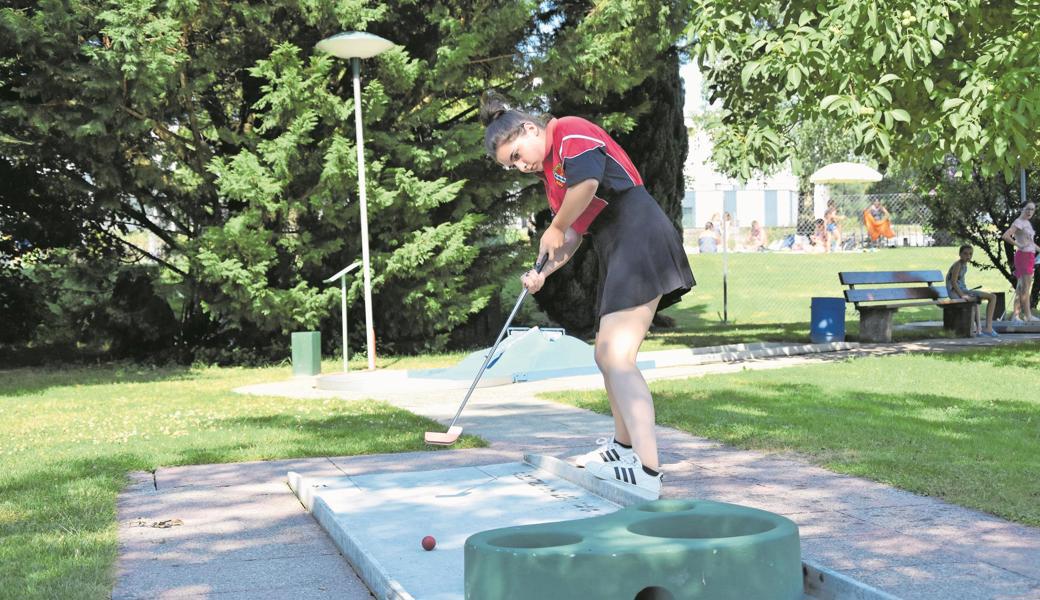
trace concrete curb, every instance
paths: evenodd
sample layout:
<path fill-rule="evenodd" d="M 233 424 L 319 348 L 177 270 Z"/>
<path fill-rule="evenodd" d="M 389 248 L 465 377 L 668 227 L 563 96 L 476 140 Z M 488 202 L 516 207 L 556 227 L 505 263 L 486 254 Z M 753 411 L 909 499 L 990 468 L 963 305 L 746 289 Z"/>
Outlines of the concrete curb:
<path fill-rule="evenodd" d="M 844 575 L 808 561 L 803 561 L 803 575 L 804 587 L 807 597 L 813 600 L 901 600 L 897 597 L 852 579 Z"/>
<path fill-rule="evenodd" d="M 808 561 L 803 561 L 803 578 L 806 598 L 813 600 L 900 600 L 899 598 L 836 572 Z M 525 454 L 523 458 L 524 462 L 584 488 L 610 501 L 625 507 L 640 504 L 649 501 L 635 491 L 595 477 L 585 471 L 555 457 L 532 454 Z"/>
<path fill-rule="evenodd" d="M 652 499 L 640 495 L 635 491 L 607 481 L 599 479 L 582 469 L 577 468 L 562 460 L 555 457 L 533 454 L 524 454 L 523 461 L 528 464 L 579 486 L 609 501 L 624 507 L 629 507 L 647 502 Z"/>
<path fill-rule="evenodd" d="M 369 553 L 365 552 L 358 540 L 344 528 L 337 526 L 333 512 L 327 504 L 320 496 L 315 498 L 307 492 L 310 481 L 318 481 L 323 478 L 310 478 L 304 477 L 295 472 L 288 472 L 289 486 L 312 515 L 330 537 L 336 546 L 347 559 L 375 597 L 381 600 L 415 600 Z"/>
<path fill-rule="evenodd" d="M 737 344 L 699 348 L 645 352 L 639 354 L 639 360 L 653 361 L 655 368 L 678 366 L 684 366 L 786 356 L 792 356 L 843 351 L 859 348 L 860 344 L 856 342 L 835 342 L 815 344 L 800 344 L 757 342 L 749 344 Z"/>

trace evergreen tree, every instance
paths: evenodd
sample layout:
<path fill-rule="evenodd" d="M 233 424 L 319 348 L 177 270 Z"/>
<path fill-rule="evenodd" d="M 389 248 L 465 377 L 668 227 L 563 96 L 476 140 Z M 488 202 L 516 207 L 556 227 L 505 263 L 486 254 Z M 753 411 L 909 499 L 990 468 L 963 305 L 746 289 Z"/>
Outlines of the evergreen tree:
<path fill-rule="evenodd" d="M 380 349 L 398 352 L 445 347 L 459 329 L 496 306 L 499 290 L 530 258 L 513 229 L 534 207 L 531 191 L 485 158 L 475 111 L 482 90 L 499 87 L 525 105 L 587 86 L 591 103 L 625 91 L 644 80 L 646 63 L 672 44 L 681 22 L 670 3 L 623 0 L 571 5 L 574 20 L 554 29 L 552 45 L 538 46 L 543 33 L 534 10 L 558 10 L 535 2 L 332 3 L 291 1 L 202 3 L 131 0 L 120 2 L 46 0 L 0 7 L 0 171 L 12 180 L 0 194 L 0 225 L 18 234 L 0 239 L 0 250 L 8 257 L 33 246 L 40 264 L 60 260 L 47 247 L 115 248 L 123 260 L 152 265 L 161 272 L 161 285 L 146 286 L 132 276 L 120 289 L 160 292 L 178 317 L 177 343 L 184 358 L 231 359 L 252 348 L 261 356 L 284 355 L 288 331 L 299 329 L 338 331 L 338 290 L 323 279 L 361 257 L 350 64 L 314 51 L 315 42 L 338 31 L 362 30 L 386 37 L 400 46 L 363 64 L 363 100 L 375 325 Z M 616 133 L 632 129 L 636 118 L 620 111 L 604 120 Z M 128 315 L 107 321 L 142 326 L 136 305 L 110 302 Z M 353 279 L 349 294 L 351 314 L 361 314 L 361 277 Z M 352 319 L 352 348 L 364 343 L 363 320 Z M 160 241 L 158 250 L 141 241 L 140 230 Z"/>

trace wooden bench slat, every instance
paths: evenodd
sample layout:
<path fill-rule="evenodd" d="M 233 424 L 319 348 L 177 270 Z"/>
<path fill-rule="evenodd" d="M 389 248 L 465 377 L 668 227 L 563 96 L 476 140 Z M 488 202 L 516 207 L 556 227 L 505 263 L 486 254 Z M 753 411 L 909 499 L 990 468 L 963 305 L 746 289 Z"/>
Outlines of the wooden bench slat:
<path fill-rule="evenodd" d="M 909 300 L 945 300 L 949 298 L 945 287 L 931 286 L 922 286 L 910 288 L 870 288 L 850 289 L 844 291 L 846 301 L 854 303 L 884 301 Z"/>
<path fill-rule="evenodd" d="M 965 304 L 969 302 L 961 299 L 951 299 L 949 300 L 940 300 L 916 302 L 903 302 L 896 304 L 866 304 L 861 306 L 857 306 L 857 310 L 866 310 L 878 308 L 886 308 L 897 309 L 913 307 L 928 306 L 937 306 L 941 307 L 959 304 Z"/>
<path fill-rule="evenodd" d="M 839 277 L 842 284 L 847 285 L 864 285 L 910 283 L 925 283 L 944 282 L 944 277 L 939 270 L 919 270 L 917 271 L 860 272 L 840 272 Z"/>

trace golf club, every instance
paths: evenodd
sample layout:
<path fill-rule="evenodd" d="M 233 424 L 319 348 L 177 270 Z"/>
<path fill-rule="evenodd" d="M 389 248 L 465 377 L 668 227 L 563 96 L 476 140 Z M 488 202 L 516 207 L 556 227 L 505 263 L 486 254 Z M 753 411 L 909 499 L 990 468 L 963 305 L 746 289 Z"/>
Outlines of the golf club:
<path fill-rule="evenodd" d="M 483 363 L 458 409 L 450 423 L 447 431 L 443 433 L 426 431 L 424 437 L 425 443 L 433 445 L 451 445 L 460 437 L 463 427 L 455 425 L 476 386 L 503 339 L 517 312 L 528 294 L 528 289 L 524 287 L 514 307 L 511 312 L 494 345 L 487 354 Z M 547 253 L 538 262 L 535 266 L 536 273 L 540 273 L 548 259 Z"/>

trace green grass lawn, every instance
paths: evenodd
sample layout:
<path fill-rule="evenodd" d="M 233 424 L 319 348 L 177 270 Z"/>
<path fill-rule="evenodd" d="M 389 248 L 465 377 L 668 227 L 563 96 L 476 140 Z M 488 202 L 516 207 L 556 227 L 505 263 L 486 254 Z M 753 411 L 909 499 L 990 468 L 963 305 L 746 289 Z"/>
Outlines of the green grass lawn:
<path fill-rule="evenodd" d="M 643 346 L 644 350 L 758 341 L 808 341 L 811 297 L 844 297 L 837 273 L 844 271 L 939 270 L 943 274 L 957 257 L 957 249 L 946 247 L 894 248 L 877 251 L 821 254 L 763 253 L 734 253 L 727 257 L 728 322 L 723 323 L 723 255 L 690 255 L 690 260 L 698 285 L 677 304 L 663 313 L 676 319 L 675 329 L 652 332 Z M 968 284 L 994 291 L 1010 291 L 1011 287 L 996 271 L 971 268 L 968 274 Z M 942 320 L 942 311 L 937 306 L 900 310 L 896 315 L 896 323 Z M 846 329 L 850 338 L 858 334 L 858 315 L 849 304 L 846 314 Z M 895 339 L 914 339 L 938 336 L 939 329 L 898 333 Z"/>
<path fill-rule="evenodd" d="M 229 391 L 236 386 L 286 379 L 290 371 L 285 367 L 261 369 L 156 369 L 129 367 L 0 370 L 0 598 L 101 598 L 110 596 L 117 549 L 116 498 L 130 471 L 153 470 L 161 466 L 424 450 L 422 432 L 440 425 L 380 402 L 345 402 L 337 400 L 301 400 L 239 395 Z M 381 359 L 381 365 L 414 368 L 440 366 L 453 355 L 440 358 Z M 477 447 L 486 443 L 469 435 L 454 447 Z"/>
<path fill-rule="evenodd" d="M 659 423 L 739 447 L 771 451 L 793 451 L 830 470 L 866 478 L 977 509 L 1032 526 L 1040 526 L 1040 398 L 1036 393 L 1040 361 L 1040 342 L 967 352 L 854 359 L 838 363 L 652 383 Z M 605 392 L 567 392 L 546 394 L 547 398 L 608 414 L 609 410 Z"/>

